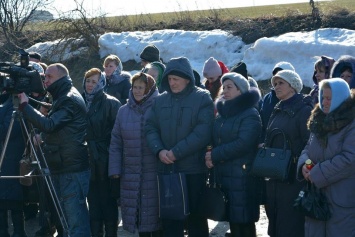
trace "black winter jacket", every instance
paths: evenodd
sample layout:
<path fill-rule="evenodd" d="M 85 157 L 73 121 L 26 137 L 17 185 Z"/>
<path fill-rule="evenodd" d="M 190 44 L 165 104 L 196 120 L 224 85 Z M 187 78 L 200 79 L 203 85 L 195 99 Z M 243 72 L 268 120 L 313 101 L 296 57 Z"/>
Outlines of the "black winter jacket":
<path fill-rule="evenodd" d="M 23 116 L 42 132 L 42 138 L 44 142 L 43 149 L 47 163 L 52 173 L 82 172 L 89 169 L 89 161 L 85 139 L 86 129 L 86 109 L 84 100 L 78 91 L 73 87 L 71 79 L 66 76 L 56 81 L 46 89 L 52 95 L 53 99 L 52 107 L 47 117 L 44 116 L 28 104 L 23 109 Z"/>
<path fill-rule="evenodd" d="M 275 128 L 282 129 L 290 142 L 290 147 L 294 161 L 290 174 L 291 178 L 291 182 L 283 182 L 272 179 L 266 182 L 266 203 L 265 207 L 269 222 L 268 234 L 272 237 L 281 237 L 285 236 L 292 237 L 300 237 L 304 236 L 304 216 L 298 211 L 293 208 L 294 201 L 304 184 L 295 180 L 297 159 L 305 146 L 308 140 L 310 132 L 307 128 L 307 121 L 311 115 L 313 101 L 309 95 L 305 97 L 301 94 L 295 94 L 294 96 L 285 101 L 281 101 L 276 105 L 270 119 L 266 132 L 266 143 L 271 143 L 270 147 L 283 148 L 283 140 L 281 135 L 277 135 L 272 143 L 270 140 L 270 132 Z"/>
<path fill-rule="evenodd" d="M 122 105 L 126 104 L 129 96 L 129 92 L 131 88 L 131 84 L 130 79 L 131 75 L 127 72 L 125 71 L 121 71 L 120 74 L 116 74 L 112 75 L 111 76 L 106 78 L 106 85 L 104 88 L 104 92 L 114 97 L 120 101 Z"/>
<path fill-rule="evenodd" d="M 108 179 L 108 160 L 109 154 L 108 150 L 110 145 L 112 128 L 113 128 L 117 113 L 118 110 L 121 104 L 116 98 L 107 94 L 100 90 L 95 95 L 89 110 L 87 113 L 87 124 L 88 122 L 86 140 L 88 144 L 90 157 L 91 177 L 92 180 L 99 179 L 103 180 Z"/>
<path fill-rule="evenodd" d="M 223 102 L 219 101 L 217 104 L 218 113 L 213 128 L 213 147 L 211 155 L 215 170 L 217 174 L 217 183 L 220 183 L 223 191 L 227 194 L 228 204 L 228 221 L 235 223 L 245 223 L 256 222 L 259 218 L 259 203 L 257 179 L 248 174 L 257 150 L 257 145 L 261 130 L 261 119 L 258 112 L 253 106 L 259 101 L 260 95 L 254 88 L 252 90 L 241 95 L 232 100 Z"/>

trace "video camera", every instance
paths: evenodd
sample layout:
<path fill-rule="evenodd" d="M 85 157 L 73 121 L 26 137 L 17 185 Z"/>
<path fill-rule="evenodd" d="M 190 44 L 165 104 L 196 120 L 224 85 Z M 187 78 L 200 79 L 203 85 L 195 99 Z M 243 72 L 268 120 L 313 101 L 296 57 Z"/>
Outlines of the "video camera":
<path fill-rule="evenodd" d="M 20 65 L 16 64 L 12 62 L 0 62 L 0 92 L 5 91 L 9 93 L 17 94 L 23 92 L 29 94 L 33 92 L 40 93 L 44 93 L 45 91 L 42 79 L 38 71 L 35 70 L 29 63 L 29 54 L 22 49 L 19 50 L 20 56 Z"/>

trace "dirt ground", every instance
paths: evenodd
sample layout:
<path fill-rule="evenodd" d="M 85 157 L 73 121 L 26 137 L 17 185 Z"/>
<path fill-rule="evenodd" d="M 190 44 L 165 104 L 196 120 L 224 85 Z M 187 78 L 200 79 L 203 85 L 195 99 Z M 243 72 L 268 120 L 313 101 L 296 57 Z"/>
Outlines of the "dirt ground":
<path fill-rule="evenodd" d="M 209 219 L 210 237 L 224 237 L 224 233 L 229 232 L 229 226 L 227 222 L 217 222 L 210 220 Z M 267 237 L 267 228 L 268 222 L 263 206 L 261 206 L 260 211 L 261 215 L 260 216 L 259 223 L 258 221 L 256 225 L 257 231 L 257 236 L 260 237 Z M 37 218 L 26 221 L 26 230 L 28 237 L 34 237 L 35 233 L 39 228 L 38 221 L 38 216 Z M 132 234 L 124 230 L 123 231 L 122 222 L 120 222 L 118 230 L 118 236 L 121 237 L 138 237 L 138 234 Z M 11 232 L 12 231 L 10 227 L 10 234 Z"/>

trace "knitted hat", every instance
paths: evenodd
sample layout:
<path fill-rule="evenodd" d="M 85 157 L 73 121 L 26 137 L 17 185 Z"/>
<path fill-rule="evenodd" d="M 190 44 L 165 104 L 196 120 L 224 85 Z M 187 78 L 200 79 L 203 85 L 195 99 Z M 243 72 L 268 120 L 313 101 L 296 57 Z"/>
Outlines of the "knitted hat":
<path fill-rule="evenodd" d="M 140 58 L 144 60 L 149 62 L 160 61 L 160 54 L 159 50 L 156 46 L 151 44 L 152 45 L 147 45 L 143 50 L 140 55 Z"/>
<path fill-rule="evenodd" d="M 344 80 L 340 78 L 333 78 L 331 79 L 327 79 L 323 80 L 320 82 L 319 101 L 320 101 L 319 105 L 322 111 L 324 111 L 322 103 L 323 99 L 323 85 L 324 83 L 328 83 L 331 88 L 332 94 L 331 103 L 329 111 L 330 112 L 334 111 L 337 108 L 347 99 L 350 97 L 350 88 L 347 82 Z"/>
<path fill-rule="evenodd" d="M 211 57 L 209 59 L 205 61 L 203 69 L 203 75 L 205 78 L 218 77 L 222 75 L 222 70 L 218 63 L 218 62 L 215 58 Z"/>
<path fill-rule="evenodd" d="M 271 78 L 271 84 L 274 85 L 274 82 L 275 78 L 280 78 L 284 80 L 290 84 L 293 89 L 298 93 L 300 93 L 302 89 L 303 85 L 302 81 L 300 77 L 295 71 L 289 70 L 282 70 L 278 72 Z"/>
<path fill-rule="evenodd" d="M 295 71 L 295 69 L 291 63 L 283 61 L 279 62 L 274 66 L 272 73 L 274 76 L 278 71 L 285 70 L 290 70 Z"/>
<path fill-rule="evenodd" d="M 222 83 L 227 80 L 232 80 L 234 84 L 238 87 L 241 92 L 241 93 L 245 93 L 245 92 L 249 91 L 250 87 L 248 80 L 241 75 L 241 74 L 233 72 L 229 72 L 231 73 L 225 73 L 222 77 L 221 79 Z"/>
<path fill-rule="evenodd" d="M 246 78 L 247 79 L 248 79 L 248 75 L 247 68 L 246 64 L 243 62 L 239 62 L 239 63 L 235 65 L 231 68 L 231 72 L 235 72 L 240 74 Z"/>

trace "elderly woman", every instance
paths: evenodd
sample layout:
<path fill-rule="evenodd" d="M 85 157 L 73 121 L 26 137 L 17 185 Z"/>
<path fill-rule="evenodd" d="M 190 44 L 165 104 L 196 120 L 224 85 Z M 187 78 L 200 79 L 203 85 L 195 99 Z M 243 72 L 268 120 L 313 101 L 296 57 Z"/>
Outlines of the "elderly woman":
<path fill-rule="evenodd" d="M 227 214 L 227 219 L 230 225 L 231 236 L 256 237 L 255 223 L 259 218 L 259 200 L 257 196 L 257 180 L 252 176 L 248 174 L 252 162 L 256 153 L 257 145 L 261 130 L 261 120 L 258 112 L 255 108 L 255 104 L 260 100 L 260 94 L 256 88 L 250 88 L 248 80 L 239 73 L 225 73 L 221 79 L 223 88 L 222 98 L 217 103 L 217 109 L 218 113 L 213 126 L 213 148 L 211 152 L 207 152 L 205 156 L 206 166 L 209 168 L 215 167 L 216 178 L 222 189 L 226 193 L 228 201 Z"/>
<path fill-rule="evenodd" d="M 298 178 L 303 178 L 314 183 L 316 187 L 323 190 L 328 200 L 331 213 L 331 218 L 327 221 L 321 221 L 306 217 L 305 230 L 305 236 L 310 237 L 325 237 L 348 236 L 354 236 L 355 232 L 355 144 L 355 91 L 350 91 L 349 86 L 343 79 L 337 78 L 325 80 L 320 83 L 319 99 L 320 103 L 314 109 L 309 120 L 308 124 L 311 134 L 308 144 L 302 152 L 298 162 Z M 311 159 L 314 165 L 312 169 L 308 170 L 305 165 L 306 159 Z"/>
<path fill-rule="evenodd" d="M 158 212 L 158 189 L 156 175 L 157 177 L 157 157 L 149 150 L 144 134 L 144 127 L 148 112 L 151 108 L 153 101 L 158 94 L 158 90 L 154 79 L 149 75 L 141 72 L 136 74 L 132 78 L 132 87 L 127 104 L 121 107 L 117 115 L 114 127 L 112 133 L 112 137 L 110 146 L 109 175 L 113 177 L 120 177 L 121 181 L 121 208 L 122 212 L 123 228 L 132 233 L 138 231 L 140 237 L 158 237 L 161 235 L 160 230 L 161 227 Z"/>
<path fill-rule="evenodd" d="M 117 236 L 118 206 L 115 198 L 111 194 L 111 188 L 117 180 L 109 179 L 108 174 L 108 161 L 109 155 L 108 150 L 110 143 L 111 133 L 118 110 L 121 104 L 116 98 L 107 94 L 103 91 L 105 84 L 105 77 L 99 68 L 92 68 L 85 73 L 83 84 L 84 89 L 83 98 L 85 99 L 87 110 L 87 134 L 86 139 L 89 148 L 91 171 L 91 177 L 88 198 L 91 232 L 91 236 L 96 237 L 103 236 L 103 227 L 105 227 L 105 236 L 109 237 L 113 237 Z"/>
<path fill-rule="evenodd" d="M 274 237 L 284 236 L 291 237 L 300 237 L 304 236 L 304 216 L 293 208 L 294 201 L 304 184 L 295 180 L 296 168 L 296 161 L 307 142 L 309 135 L 307 128 L 307 121 L 311 113 L 312 108 L 312 101 L 310 96 L 304 96 L 300 93 L 302 88 L 302 81 L 298 74 L 291 70 L 281 70 L 272 77 L 271 82 L 277 97 L 280 101 L 275 106 L 266 129 L 266 137 L 265 141 L 273 148 L 282 148 L 284 140 L 282 134 L 277 134 L 271 142 L 270 138 L 271 132 L 276 128 L 282 130 L 290 142 L 287 148 L 291 150 L 292 157 L 294 157 L 288 177 L 288 181 L 282 181 L 275 179 L 269 179 L 266 183 L 266 203 L 265 208 L 269 221 L 268 232 L 269 236 Z"/>

